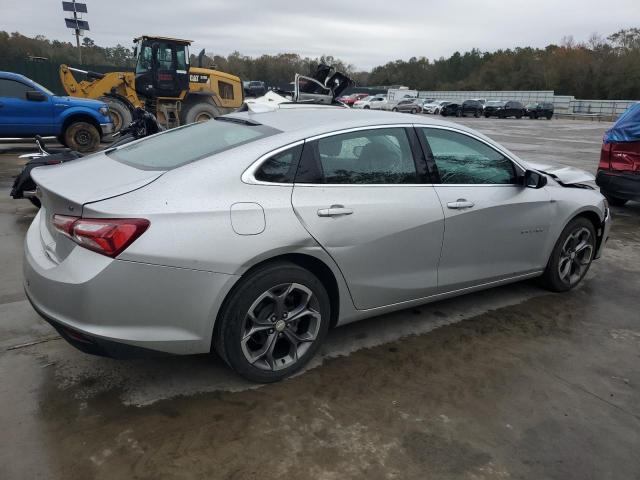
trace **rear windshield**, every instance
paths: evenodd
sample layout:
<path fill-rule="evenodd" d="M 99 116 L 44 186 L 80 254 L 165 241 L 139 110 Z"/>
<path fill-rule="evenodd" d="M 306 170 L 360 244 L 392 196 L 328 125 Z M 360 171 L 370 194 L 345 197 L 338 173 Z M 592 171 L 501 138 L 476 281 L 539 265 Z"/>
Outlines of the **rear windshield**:
<path fill-rule="evenodd" d="M 249 125 L 220 117 L 214 120 L 183 126 L 117 149 L 105 153 L 113 159 L 140 169 L 149 170 L 168 170 L 266 137 L 281 132 L 274 128 L 259 124 Z"/>

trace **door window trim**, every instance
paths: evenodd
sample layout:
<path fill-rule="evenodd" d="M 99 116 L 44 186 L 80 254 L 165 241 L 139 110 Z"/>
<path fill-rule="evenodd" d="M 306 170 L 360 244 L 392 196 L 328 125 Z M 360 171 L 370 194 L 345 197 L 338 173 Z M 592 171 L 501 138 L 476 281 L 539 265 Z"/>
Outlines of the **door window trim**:
<path fill-rule="evenodd" d="M 411 187 L 429 185 L 431 180 L 426 172 L 426 164 L 420 165 L 420 162 L 425 162 L 424 152 L 416 149 L 415 143 L 418 139 L 412 139 L 412 134 L 407 130 L 413 130 L 414 124 L 403 123 L 401 124 L 385 124 L 355 127 L 327 132 L 309 137 L 305 139 L 296 141 L 263 154 L 244 171 L 241 177 L 243 183 L 255 185 L 280 186 L 287 186 L 298 185 L 302 186 L 337 187 L 383 187 L 387 186 L 402 187 Z M 350 184 L 308 183 L 297 182 L 291 183 L 285 183 L 265 182 L 255 178 L 255 173 L 261 168 L 262 164 L 272 156 L 290 148 L 303 144 L 310 143 L 320 139 L 336 135 L 350 133 L 359 131 L 379 129 L 386 129 L 389 128 L 400 128 L 404 130 L 412 151 L 412 155 L 418 177 L 424 179 L 424 183 L 384 184 Z M 304 152 L 299 161 L 302 162 L 304 157 Z M 417 133 L 414 130 L 413 134 L 418 137 Z"/>
<path fill-rule="evenodd" d="M 246 184 L 273 186 L 286 186 L 290 187 L 294 185 L 316 187 L 387 187 L 391 186 L 398 187 L 433 186 L 458 187 L 508 187 L 519 186 L 516 184 L 447 184 L 441 183 L 432 153 L 429 146 L 416 130 L 420 128 L 426 128 L 444 130 L 468 136 L 499 152 L 515 165 L 516 173 L 522 174 L 528 169 L 499 145 L 493 145 L 482 138 L 470 132 L 464 130 L 441 125 L 412 123 L 403 123 L 401 124 L 385 124 L 347 128 L 324 133 L 312 136 L 306 139 L 296 141 L 272 150 L 262 155 L 249 166 L 241 175 L 242 182 Z M 424 183 L 398 184 L 344 184 L 310 183 L 295 182 L 291 183 L 284 183 L 268 182 L 257 180 L 254 175 L 264 162 L 274 155 L 291 148 L 323 138 L 335 135 L 359 131 L 386 128 L 394 128 L 413 129 L 421 148 L 421 152 L 416 150 L 410 134 L 407 132 L 417 170 L 418 176 L 424 178 Z M 302 161 L 302 155 L 299 161 Z"/>
<path fill-rule="evenodd" d="M 416 131 L 416 134 L 423 149 L 427 164 L 429 174 L 434 181 L 432 185 L 442 187 L 506 187 L 521 186 L 517 183 L 503 184 L 452 184 L 442 183 L 430 146 L 420 134 Z M 492 144 L 480 137 L 470 132 L 446 126 L 421 124 L 414 124 L 414 128 L 433 129 L 443 130 L 465 135 L 480 142 L 486 146 L 496 151 L 502 155 L 513 164 L 516 172 L 516 177 L 522 175 L 528 169 L 502 148 Z"/>

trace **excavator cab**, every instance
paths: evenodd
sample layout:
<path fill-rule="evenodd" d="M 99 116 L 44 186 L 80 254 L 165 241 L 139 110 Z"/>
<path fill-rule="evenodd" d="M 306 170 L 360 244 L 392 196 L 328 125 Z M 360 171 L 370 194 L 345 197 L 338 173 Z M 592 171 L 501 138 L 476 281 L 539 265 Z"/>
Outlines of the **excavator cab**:
<path fill-rule="evenodd" d="M 155 37 L 143 36 L 134 40 L 136 45 L 134 51 L 136 59 L 135 80 L 135 91 L 144 98 L 155 98 L 162 97 L 177 98 L 189 90 L 189 50 L 190 40 L 185 40 L 162 37 Z"/>

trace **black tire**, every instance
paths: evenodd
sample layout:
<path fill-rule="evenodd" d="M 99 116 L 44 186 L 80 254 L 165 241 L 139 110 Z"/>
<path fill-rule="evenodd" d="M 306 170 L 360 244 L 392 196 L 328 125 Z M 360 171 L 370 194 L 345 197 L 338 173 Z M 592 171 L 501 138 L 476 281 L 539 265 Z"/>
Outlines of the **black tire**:
<path fill-rule="evenodd" d="M 208 99 L 189 103 L 184 107 L 182 114 L 183 120 L 182 124 L 187 124 L 205 121 L 215 118 L 221 115 L 220 111 L 211 99 Z"/>
<path fill-rule="evenodd" d="M 113 134 L 128 126 L 132 122 L 133 116 L 131 111 L 127 105 L 122 101 L 116 98 L 110 97 L 100 97 L 98 100 L 105 102 L 109 108 L 109 115 L 114 125 Z"/>
<path fill-rule="evenodd" d="M 548 115 L 545 117 L 547 120 L 551 120 L 553 115 Z"/>
<path fill-rule="evenodd" d="M 76 121 L 69 124 L 63 133 L 65 145 L 71 149 L 82 153 L 95 151 L 100 147 L 101 135 L 97 127 L 96 127 L 90 123 L 82 121 Z"/>
<path fill-rule="evenodd" d="M 214 334 L 213 345 L 216 352 L 234 371 L 250 381 L 264 383 L 275 382 L 287 377 L 300 370 L 314 355 L 326 337 L 330 320 L 330 301 L 325 288 L 317 277 L 304 268 L 289 262 L 278 262 L 259 268 L 241 280 L 226 300 L 220 313 Z M 273 314 L 276 307 L 276 301 L 271 306 L 266 298 L 254 307 L 254 318 L 260 317 L 260 326 L 272 321 L 274 328 L 253 334 L 246 343 L 243 351 L 242 338 L 245 337 L 248 322 L 255 324 L 248 316 L 249 311 L 264 293 L 279 288 L 283 285 L 295 285 L 303 286 L 311 292 L 315 310 L 320 314 L 319 319 L 313 316 L 302 319 L 303 324 L 306 320 L 315 333 L 315 340 L 298 344 L 304 346 L 304 351 L 297 360 L 289 360 L 288 356 L 276 358 L 278 354 L 282 354 L 288 346 L 287 355 L 291 356 L 291 349 L 296 348 L 288 338 L 293 324 L 286 323 L 286 313 L 278 320 Z M 268 352 L 267 342 L 274 338 L 271 359 L 268 354 L 261 357 L 259 352 L 263 349 Z M 254 352 L 258 358 L 252 364 L 248 359 Z M 286 298 L 291 299 L 299 290 L 294 290 Z M 297 336 L 305 333 L 296 332 Z M 260 341 L 264 341 L 264 345 L 260 345 Z"/>
<path fill-rule="evenodd" d="M 392 112 L 398 112 L 398 109 L 394 107 L 392 110 Z"/>
<path fill-rule="evenodd" d="M 590 266 L 596 251 L 596 232 L 593 223 L 586 218 L 582 217 L 578 217 L 570 222 L 562 232 L 555 245 L 541 280 L 542 285 L 546 288 L 555 292 L 562 292 L 570 290 L 579 284 L 586 274 Z M 574 278 L 568 281 L 562 278 L 560 274 L 560 263 L 567 259 L 565 246 L 569 240 L 569 237 L 579 231 L 587 230 L 589 232 L 590 250 L 588 263 L 584 264 L 580 262 L 580 257 L 575 257 L 583 269 L 576 273 Z M 574 259 L 573 256 L 569 261 L 569 277 L 573 277 Z"/>
<path fill-rule="evenodd" d="M 370 109 L 370 106 L 366 105 L 362 108 L 365 109 Z"/>
<path fill-rule="evenodd" d="M 417 109 L 413 109 L 412 108 L 411 113 L 415 115 L 416 113 L 417 115 L 418 111 Z"/>
<path fill-rule="evenodd" d="M 488 119 L 489 117 L 490 119 L 490 115 L 488 114 L 484 114 L 484 117 Z"/>
<path fill-rule="evenodd" d="M 611 206 L 620 207 L 624 206 L 628 201 L 628 199 L 624 199 L 616 197 L 614 197 L 608 194 L 604 194 L 605 197 Z"/>

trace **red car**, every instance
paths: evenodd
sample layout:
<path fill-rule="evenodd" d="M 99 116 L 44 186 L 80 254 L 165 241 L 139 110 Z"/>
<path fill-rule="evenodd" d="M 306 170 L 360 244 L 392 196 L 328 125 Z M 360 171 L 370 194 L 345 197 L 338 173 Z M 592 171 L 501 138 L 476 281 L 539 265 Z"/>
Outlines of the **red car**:
<path fill-rule="evenodd" d="M 640 103 L 636 103 L 629 108 L 605 134 L 601 151 L 600 161 L 596 178 L 596 182 L 602 193 L 608 200 L 611 205 L 621 206 L 630 200 L 640 201 Z"/>
<path fill-rule="evenodd" d="M 359 100 L 368 96 L 370 95 L 366 93 L 355 93 L 350 95 L 348 95 L 340 98 L 337 100 L 349 106 L 353 106 L 354 103 Z"/>

